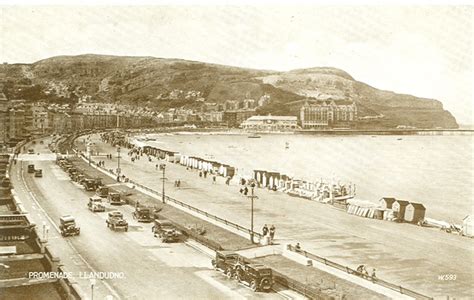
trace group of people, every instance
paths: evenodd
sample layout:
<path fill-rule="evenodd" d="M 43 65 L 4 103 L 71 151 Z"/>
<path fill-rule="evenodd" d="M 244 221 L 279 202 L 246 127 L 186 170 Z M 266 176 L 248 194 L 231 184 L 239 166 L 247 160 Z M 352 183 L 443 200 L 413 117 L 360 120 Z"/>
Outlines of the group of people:
<path fill-rule="evenodd" d="M 179 180 L 175 180 L 174 182 L 174 186 L 179 188 L 181 185 L 181 181 Z"/>
<path fill-rule="evenodd" d="M 100 161 L 96 164 L 100 167 L 104 167 L 105 165 L 105 161 Z"/>
<path fill-rule="evenodd" d="M 269 229 L 268 224 L 265 224 L 262 229 L 262 235 L 263 237 L 267 237 L 268 236 L 270 238 L 270 242 L 271 244 L 274 239 L 276 227 L 272 224 Z"/>
<path fill-rule="evenodd" d="M 365 265 L 359 265 L 356 270 L 360 276 L 367 278 L 369 277 L 369 274 L 367 270 Z M 373 281 L 376 277 L 376 270 L 377 269 L 373 268 L 371 274 L 370 273 L 370 277 Z"/>

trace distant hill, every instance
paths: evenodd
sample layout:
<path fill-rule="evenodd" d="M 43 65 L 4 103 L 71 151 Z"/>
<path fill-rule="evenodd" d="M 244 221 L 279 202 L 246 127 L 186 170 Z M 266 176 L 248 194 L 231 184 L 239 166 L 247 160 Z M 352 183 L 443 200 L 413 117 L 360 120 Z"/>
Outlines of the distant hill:
<path fill-rule="evenodd" d="M 168 59 L 149 57 L 128 57 L 87 54 L 76 56 L 61 56 L 45 59 L 32 64 L 16 64 L 2 65 L 1 73 L 5 78 L 4 91 L 12 97 L 39 98 L 53 94 L 59 97 L 82 97 L 98 101 L 145 105 L 159 109 L 174 107 L 198 108 L 204 102 L 222 103 L 228 100 L 258 99 L 265 95 L 270 96 L 270 101 L 259 109 L 259 113 L 286 114 L 298 114 L 298 108 L 288 104 L 308 97 L 318 99 L 351 99 L 357 103 L 359 108 L 359 117 L 369 117 L 367 122 L 361 122 L 361 126 L 374 127 L 395 127 L 399 125 L 415 126 L 419 128 L 441 127 L 446 128 L 457 128 L 456 119 L 445 109 L 440 101 L 380 90 L 358 81 L 344 71 L 335 68 L 321 67 L 294 70 L 286 72 L 250 69 L 177 59 Z"/>

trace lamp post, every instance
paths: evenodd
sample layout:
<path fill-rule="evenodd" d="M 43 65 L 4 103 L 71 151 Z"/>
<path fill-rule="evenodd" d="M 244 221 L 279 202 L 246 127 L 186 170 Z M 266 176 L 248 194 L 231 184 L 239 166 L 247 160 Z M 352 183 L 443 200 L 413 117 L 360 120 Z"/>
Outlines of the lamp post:
<path fill-rule="evenodd" d="M 91 294 L 91 300 L 95 299 L 94 298 L 94 287 L 96 283 L 96 281 L 93 277 L 91 280 L 90 278 Z"/>
<path fill-rule="evenodd" d="M 120 161 L 121 155 L 120 157 L 121 149 L 119 145 L 117 148 L 117 178 L 119 182 L 119 180 L 121 171 L 120 166 Z"/>
<path fill-rule="evenodd" d="M 257 198 L 259 197 L 254 195 L 254 190 L 255 184 L 252 183 L 251 186 L 251 195 L 246 197 L 251 198 L 251 225 L 250 240 L 253 244 L 254 242 L 254 199 L 259 199 Z"/>
<path fill-rule="evenodd" d="M 162 202 L 165 203 L 165 181 L 166 179 L 165 174 L 166 164 L 161 164 L 159 165 L 160 171 L 161 169 L 163 173 L 162 174 Z"/>

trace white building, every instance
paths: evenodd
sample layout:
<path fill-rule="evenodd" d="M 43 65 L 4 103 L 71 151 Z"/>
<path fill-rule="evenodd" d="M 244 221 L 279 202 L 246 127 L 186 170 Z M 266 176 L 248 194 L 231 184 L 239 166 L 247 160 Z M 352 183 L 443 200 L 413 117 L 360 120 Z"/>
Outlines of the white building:
<path fill-rule="evenodd" d="M 244 121 L 241 125 L 241 128 L 252 131 L 281 131 L 292 130 L 297 129 L 297 116 L 274 116 L 268 115 L 270 116 L 253 116 Z"/>

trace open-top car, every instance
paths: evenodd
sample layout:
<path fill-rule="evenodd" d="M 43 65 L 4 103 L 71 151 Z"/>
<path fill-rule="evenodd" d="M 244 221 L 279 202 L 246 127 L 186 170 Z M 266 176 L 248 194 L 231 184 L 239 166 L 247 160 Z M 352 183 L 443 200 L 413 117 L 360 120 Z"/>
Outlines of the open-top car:
<path fill-rule="evenodd" d="M 61 232 L 61 235 L 65 237 L 68 236 L 72 236 L 81 234 L 80 233 L 80 228 L 76 225 L 74 217 L 70 215 L 65 215 L 61 217 L 60 218 L 60 223 L 59 228 Z"/>
<path fill-rule="evenodd" d="M 155 219 L 154 224 L 152 228 L 152 232 L 153 232 L 155 237 L 160 237 L 161 241 L 166 243 L 179 241 L 179 240 L 181 236 L 181 232 L 179 232 L 169 220 L 161 219 Z"/>
<path fill-rule="evenodd" d="M 269 291 L 272 287 L 273 283 L 272 274 L 272 269 L 265 266 L 261 264 L 253 264 L 237 263 L 234 269 L 234 276 L 238 282 L 247 284 L 254 291 Z"/>
<path fill-rule="evenodd" d="M 105 211 L 105 207 L 102 202 L 102 198 L 97 196 L 93 196 L 89 198 L 89 201 L 87 205 L 89 210 L 90 210 L 93 212 L 103 212 Z"/>
<path fill-rule="evenodd" d="M 153 220 L 152 217 L 151 211 L 149 208 L 141 207 L 136 207 L 136 209 L 133 213 L 133 218 L 137 220 L 139 222 L 150 222 Z"/>
<path fill-rule="evenodd" d="M 108 217 L 106 221 L 107 227 L 111 228 L 112 230 L 123 229 L 128 232 L 128 223 L 124 218 L 122 213 L 118 211 L 113 211 L 108 213 Z"/>
<path fill-rule="evenodd" d="M 238 262 L 241 260 L 239 255 L 237 253 L 230 251 L 216 251 L 216 257 L 211 262 L 215 270 L 220 270 L 229 278 L 230 278 L 234 277 L 235 273 L 235 266 L 240 263 Z"/>

